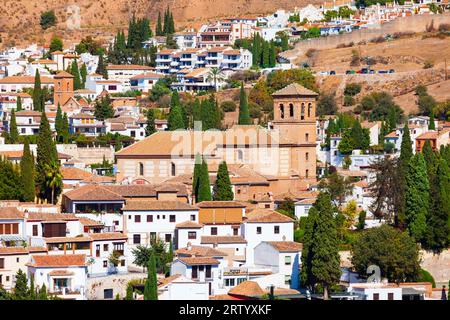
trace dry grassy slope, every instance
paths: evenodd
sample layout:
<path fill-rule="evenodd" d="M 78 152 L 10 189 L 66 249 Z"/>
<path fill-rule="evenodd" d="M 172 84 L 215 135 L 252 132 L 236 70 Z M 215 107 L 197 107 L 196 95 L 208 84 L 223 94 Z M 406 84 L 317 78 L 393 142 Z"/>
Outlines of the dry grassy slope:
<path fill-rule="evenodd" d="M 289 9 L 302 6 L 308 3 L 320 3 L 322 0 L 281 0 L 277 1 L 265 0 L 235 0 L 231 1 L 215 0 L 103 0 L 96 1 L 88 0 L 43 0 L 39 2 L 32 0 L 0 0 L 0 32 L 9 36 L 19 43 L 25 41 L 47 38 L 54 30 L 50 30 L 43 35 L 39 26 L 39 18 L 42 11 L 54 9 L 59 19 L 58 32 L 63 33 L 68 38 L 78 38 L 81 32 L 68 32 L 65 25 L 67 6 L 76 4 L 80 7 L 82 19 L 81 23 L 84 33 L 96 31 L 98 36 L 109 34 L 119 28 L 125 27 L 130 16 L 134 13 L 138 16 L 147 16 L 155 22 L 159 11 L 163 11 L 168 5 L 173 12 L 177 27 L 196 26 L 203 22 L 221 17 L 234 16 L 241 16 L 251 14 L 262 14 L 272 12 L 280 8 Z"/>

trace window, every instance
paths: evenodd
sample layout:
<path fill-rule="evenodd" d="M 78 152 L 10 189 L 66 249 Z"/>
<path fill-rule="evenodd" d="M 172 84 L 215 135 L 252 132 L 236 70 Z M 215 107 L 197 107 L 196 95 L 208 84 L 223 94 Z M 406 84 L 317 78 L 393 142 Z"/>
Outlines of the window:
<path fill-rule="evenodd" d="M 153 222 L 153 216 L 151 215 L 147 215 L 147 222 Z"/>
<path fill-rule="evenodd" d="M 103 294 L 104 292 L 104 299 L 113 299 L 113 289 L 104 289 Z"/>
<path fill-rule="evenodd" d="M 171 176 L 175 176 L 176 174 L 176 166 L 172 161 L 171 166 Z"/>
<path fill-rule="evenodd" d="M 308 118 L 311 117 L 312 104 L 310 102 L 308 105 Z"/>
<path fill-rule="evenodd" d="M 136 223 L 140 223 L 141 221 L 141 216 L 139 215 L 135 215 L 134 223 L 135 222 Z"/>
<path fill-rule="evenodd" d="M 139 175 L 142 176 L 144 175 L 144 167 L 143 163 L 140 162 L 139 165 Z"/>
<path fill-rule="evenodd" d="M 106 268 L 107 268 L 108 264 L 107 260 L 104 260 L 103 263 L 103 267 Z"/>
<path fill-rule="evenodd" d="M 308 178 L 309 176 L 309 171 L 307 168 L 305 171 L 305 178 Z"/>
<path fill-rule="evenodd" d="M 394 293 L 390 292 L 389 294 L 388 292 L 388 300 L 394 300 Z"/>
<path fill-rule="evenodd" d="M 26 129 L 25 128 L 21 128 L 21 133 L 24 134 L 26 133 Z"/>
<path fill-rule="evenodd" d="M 134 234 L 133 237 L 133 244 L 140 244 L 141 242 L 141 238 L 140 234 Z"/>
<path fill-rule="evenodd" d="M 305 116 L 305 106 L 303 102 L 301 105 L 301 120 L 304 120 Z"/>
<path fill-rule="evenodd" d="M 291 276 L 289 275 L 285 275 L 285 285 L 290 285 L 291 281 Z"/>
<path fill-rule="evenodd" d="M 373 300 L 379 300 L 379 293 L 374 293 L 373 296 Z"/>
<path fill-rule="evenodd" d="M 43 232 L 43 237 L 65 237 L 66 235 L 66 224 L 64 223 L 47 223 L 43 224 L 43 229 L 42 234 Z"/>
<path fill-rule="evenodd" d="M 100 257 L 100 245 L 98 245 L 100 244 L 96 245 L 96 257 Z"/>
<path fill-rule="evenodd" d="M 262 227 L 257 227 L 256 230 L 257 234 L 261 234 L 262 232 Z"/>
<path fill-rule="evenodd" d="M 211 265 L 207 265 L 205 268 L 205 278 L 207 278 L 207 279 L 212 277 L 211 269 Z"/>
<path fill-rule="evenodd" d="M 34 236 L 38 236 L 38 225 L 33 225 L 32 230 L 32 235 Z"/>
<path fill-rule="evenodd" d="M 193 266 L 192 269 L 192 279 L 197 279 L 198 277 L 198 268 L 197 266 Z"/>
<path fill-rule="evenodd" d="M 196 216 L 195 215 L 191 215 L 190 218 L 191 221 L 195 221 L 196 220 Z"/>
<path fill-rule="evenodd" d="M 305 136 L 305 141 L 308 142 L 309 140 L 309 133 L 306 133 Z"/>
<path fill-rule="evenodd" d="M 292 103 L 290 103 L 289 106 L 289 115 L 290 117 L 294 117 L 294 107 Z"/>
<path fill-rule="evenodd" d="M 169 217 L 169 221 L 172 222 L 176 222 L 176 216 L 174 215 L 170 215 Z"/>
<path fill-rule="evenodd" d="M 236 227 L 234 228 L 233 229 L 233 235 L 236 236 L 238 235 L 239 229 L 240 228 Z"/>
<path fill-rule="evenodd" d="M 17 264 L 18 263 L 20 262 L 20 258 L 18 256 L 16 259 Z"/>
<path fill-rule="evenodd" d="M 285 265 L 291 265 L 291 256 L 285 256 Z"/>
<path fill-rule="evenodd" d="M 109 245 L 108 244 L 104 244 L 103 247 L 103 251 L 109 251 Z"/>
<path fill-rule="evenodd" d="M 284 105 L 282 104 L 281 103 L 279 107 L 280 111 L 280 118 L 283 119 L 284 119 Z"/>
<path fill-rule="evenodd" d="M 125 266 L 125 260 L 121 260 L 120 264 L 121 266 Z"/>
<path fill-rule="evenodd" d="M 238 158 L 239 161 L 243 161 L 243 151 L 242 150 L 238 150 L 237 152 Z"/>
<path fill-rule="evenodd" d="M 189 231 L 188 234 L 188 239 L 196 239 L 196 232 L 194 231 Z"/>
<path fill-rule="evenodd" d="M 305 160 L 308 161 L 309 161 L 309 152 L 306 152 L 305 155 Z"/>
<path fill-rule="evenodd" d="M 229 279 L 225 279 L 224 282 L 225 280 L 225 286 L 229 287 L 231 286 L 235 286 L 235 279 L 233 278 Z"/>
<path fill-rule="evenodd" d="M 172 237 L 172 235 L 170 234 L 165 234 L 165 242 L 169 243 L 171 241 Z"/>
<path fill-rule="evenodd" d="M 211 227 L 211 235 L 217 235 L 217 227 Z"/>
<path fill-rule="evenodd" d="M 280 233 L 280 229 L 279 226 L 274 226 L 274 232 L 275 234 L 279 234 Z"/>
<path fill-rule="evenodd" d="M 4 263 L 5 259 L 4 258 L 0 258 L 0 269 L 4 269 L 5 268 L 5 264 Z"/>

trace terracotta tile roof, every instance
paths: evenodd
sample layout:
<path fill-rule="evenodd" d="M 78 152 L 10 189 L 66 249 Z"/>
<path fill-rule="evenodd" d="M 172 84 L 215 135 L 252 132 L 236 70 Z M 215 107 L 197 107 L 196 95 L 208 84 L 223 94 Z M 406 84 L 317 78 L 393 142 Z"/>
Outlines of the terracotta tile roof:
<path fill-rule="evenodd" d="M 203 201 L 199 203 L 197 203 L 197 206 L 200 208 L 245 208 L 245 204 L 244 206 L 242 203 L 235 201 Z"/>
<path fill-rule="evenodd" d="M 184 221 L 186 222 L 177 223 L 175 227 L 179 229 L 184 229 L 182 228 L 191 229 L 198 229 L 203 227 L 203 225 L 201 224 L 196 223 L 192 221 Z"/>
<path fill-rule="evenodd" d="M 245 222 L 250 223 L 279 223 L 291 222 L 295 221 L 291 218 L 285 215 L 269 209 L 267 209 L 258 208 L 254 210 L 247 214 Z"/>
<path fill-rule="evenodd" d="M 390 132 L 389 134 L 385 135 L 385 138 L 397 138 L 399 137 L 395 131 Z"/>
<path fill-rule="evenodd" d="M 112 240 L 126 240 L 128 239 L 127 235 L 122 233 L 116 232 L 110 232 L 108 233 L 91 233 L 87 236 L 90 237 L 93 241 Z"/>
<path fill-rule="evenodd" d="M 95 116 L 90 114 L 84 113 L 77 113 L 79 114 L 74 114 L 70 116 L 69 117 L 69 118 L 76 119 L 95 119 Z"/>
<path fill-rule="evenodd" d="M 47 248 L 45 247 L 0 247 L 0 255 L 13 255 L 26 254 L 40 252 L 47 252 Z"/>
<path fill-rule="evenodd" d="M 144 79 L 148 78 L 157 79 L 164 78 L 164 75 L 155 73 L 153 72 L 147 72 L 149 73 L 145 73 L 134 76 L 129 79 L 131 80 Z"/>
<path fill-rule="evenodd" d="M 0 79 L 0 84 L 10 83 L 13 84 L 28 84 L 32 85 L 35 81 L 34 76 L 9 76 L 4 78 Z M 55 83 L 53 82 L 55 81 L 51 78 L 43 76 L 41 76 L 41 84 L 46 84 L 46 85 Z"/>
<path fill-rule="evenodd" d="M 241 236 L 202 236 L 201 239 L 201 244 L 218 244 L 237 243 L 247 243 L 247 241 Z"/>
<path fill-rule="evenodd" d="M 119 194 L 109 189 L 105 186 L 101 185 L 86 185 L 79 188 L 66 192 L 64 196 L 71 200 L 88 201 L 124 201 L 125 199 Z"/>
<path fill-rule="evenodd" d="M 32 110 L 20 110 L 22 111 L 18 111 L 15 113 L 16 117 L 29 116 L 37 117 L 41 117 L 41 112 L 36 111 Z"/>
<path fill-rule="evenodd" d="M 65 180 L 82 180 L 90 178 L 93 174 L 84 170 L 74 167 L 61 167 L 61 171 L 62 177 Z"/>
<path fill-rule="evenodd" d="M 173 275 L 165 278 L 159 279 L 158 280 L 158 288 L 159 288 L 163 287 L 167 285 L 181 276 L 182 275 L 176 274 L 178 275 Z"/>
<path fill-rule="evenodd" d="M 422 140 L 437 139 L 438 135 L 438 132 L 436 131 L 429 131 L 422 134 L 417 137 L 416 136 L 416 140 Z"/>
<path fill-rule="evenodd" d="M 179 201 L 164 201 L 160 200 L 152 201 L 145 201 L 131 200 L 126 202 L 126 205 L 124 206 L 123 211 L 177 211 L 198 210 L 196 207 L 185 202 Z"/>
<path fill-rule="evenodd" d="M 181 248 L 176 251 L 176 255 L 190 256 L 190 257 L 194 256 L 199 257 L 222 257 L 227 256 L 227 253 L 217 250 L 213 248 L 202 246 L 193 246 L 190 248 Z"/>
<path fill-rule="evenodd" d="M 59 213 L 34 212 L 29 212 L 28 215 L 28 221 L 47 221 L 45 222 L 54 221 L 69 221 L 78 220 L 77 216 L 73 214 Z"/>
<path fill-rule="evenodd" d="M 81 236 L 79 237 L 60 237 L 44 238 L 44 239 L 47 244 L 56 243 L 66 243 L 85 242 L 92 242 L 92 239 L 88 236 Z"/>
<path fill-rule="evenodd" d="M 16 207 L 0 207 L 0 220 L 9 220 L 24 219 L 24 213 L 19 211 Z"/>
<path fill-rule="evenodd" d="M 230 295 L 236 295 L 241 296 L 254 297 L 261 296 L 265 294 L 265 291 L 259 286 L 257 282 L 251 281 L 245 281 L 232 288 L 228 293 Z"/>
<path fill-rule="evenodd" d="M 218 265 L 220 262 L 216 259 L 209 257 L 183 257 L 177 259 L 185 264 L 191 266 L 194 265 Z"/>
<path fill-rule="evenodd" d="M 302 245 L 301 243 L 290 241 L 268 241 L 267 243 L 274 247 L 277 251 L 282 252 L 297 252 L 301 251 L 303 246 Z"/>
<path fill-rule="evenodd" d="M 88 227 L 101 226 L 103 227 L 104 225 L 103 223 L 96 221 L 95 220 L 84 217 L 80 217 L 79 220 L 79 222 L 83 225 Z"/>
<path fill-rule="evenodd" d="M 54 270 L 49 273 L 50 276 L 67 276 L 74 275 L 74 273 L 66 270 Z"/>
<path fill-rule="evenodd" d="M 209 300 L 239 300 L 239 299 L 234 297 L 227 294 L 221 294 L 219 295 L 209 296 Z"/>
<path fill-rule="evenodd" d="M 58 73 L 53 77 L 56 78 L 73 78 L 75 77 L 71 74 L 65 71 L 62 71 Z"/>
<path fill-rule="evenodd" d="M 365 180 L 361 180 L 359 181 L 355 183 L 354 182 L 354 186 L 360 187 L 363 188 L 367 188 L 368 186 L 368 182 Z"/>
<path fill-rule="evenodd" d="M 79 255 L 32 255 L 32 262 L 27 266 L 38 267 L 60 267 L 81 266 L 85 266 L 85 260 L 86 256 L 83 254 Z"/>
<path fill-rule="evenodd" d="M 272 96 L 283 96 L 298 95 L 315 96 L 319 95 L 317 93 L 313 91 L 308 89 L 297 83 L 293 83 L 273 93 Z"/>
<path fill-rule="evenodd" d="M 104 187 L 111 191 L 112 191 L 124 197 L 147 197 L 156 196 L 156 188 L 160 187 L 158 185 L 146 184 L 148 185 L 109 185 Z M 187 195 L 188 193 L 186 186 L 182 184 L 176 184 L 178 188 L 177 196 Z"/>
<path fill-rule="evenodd" d="M 316 200 L 316 198 L 306 198 L 308 199 L 303 199 L 297 202 L 294 203 L 296 204 L 314 204 Z"/>
<path fill-rule="evenodd" d="M 106 176 L 102 176 L 93 174 L 92 176 L 88 178 L 81 181 L 82 183 L 89 184 L 93 184 L 100 183 L 98 184 L 105 183 L 111 183 L 115 181 L 115 179 L 114 177 Z"/>

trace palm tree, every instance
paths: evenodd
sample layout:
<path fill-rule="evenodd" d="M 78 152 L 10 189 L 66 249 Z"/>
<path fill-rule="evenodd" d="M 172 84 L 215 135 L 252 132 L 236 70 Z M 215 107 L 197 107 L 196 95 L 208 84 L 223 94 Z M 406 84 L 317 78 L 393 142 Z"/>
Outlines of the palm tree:
<path fill-rule="evenodd" d="M 55 204 L 55 192 L 56 188 L 61 188 L 62 184 L 62 175 L 60 172 L 60 167 L 58 161 L 54 161 L 49 164 L 45 164 L 46 174 L 46 187 L 51 188 L 52 191 L 51 196 L 51 202 Z"/>
<path fill-rule="evenodd" d="M 218 67 L 215 67 L 211 68 L 208 74 L 207 79 L 208 81 L 212 81 L 214 82 L 214 86 L 216 92 L 217 90 L 217 82 L 222 81 L 225 79 L 223 71 L 219 68 Z"/>

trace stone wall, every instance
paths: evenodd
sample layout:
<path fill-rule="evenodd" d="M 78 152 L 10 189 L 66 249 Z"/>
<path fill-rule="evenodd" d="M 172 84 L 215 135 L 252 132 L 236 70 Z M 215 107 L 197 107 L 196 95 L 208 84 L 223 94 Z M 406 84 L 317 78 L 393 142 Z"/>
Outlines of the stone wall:
<path fill-rule="evenodd" d="M 115 274 L 99 277 L 92 277 L 87 279 L 86 286 L 86 296 L 88 300 L 104 300 L 104 289 L 113 289 L 113 299 L 115 299 L 116 295 L 119 294 L 120 298 L 124 298 L 126 294 L 126 290 L 128 282 L 135 279 L 145 279 L 148 275 L 145 273 L 134 273 L 122 274 Z"/>

